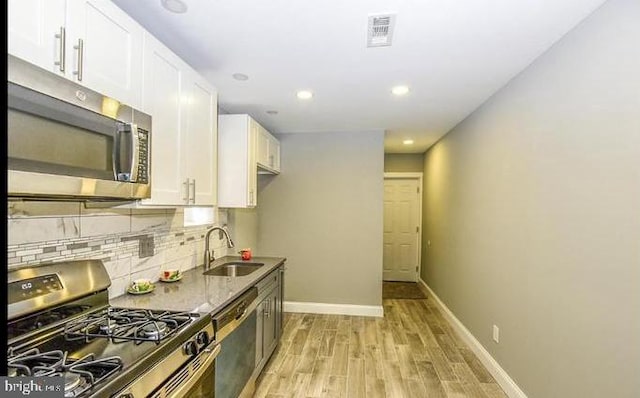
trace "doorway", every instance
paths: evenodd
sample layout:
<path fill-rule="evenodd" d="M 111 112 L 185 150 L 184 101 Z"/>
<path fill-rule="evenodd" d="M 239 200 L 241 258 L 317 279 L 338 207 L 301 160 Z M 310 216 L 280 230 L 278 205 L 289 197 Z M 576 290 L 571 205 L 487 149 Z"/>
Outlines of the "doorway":
<path fill-rule="evenodd" d="M 384 209 L 383 258 L 383 281 L 416 282 L 419 274 L 420 266 L 422 192 L 422 173 L 384 173 Z"/>

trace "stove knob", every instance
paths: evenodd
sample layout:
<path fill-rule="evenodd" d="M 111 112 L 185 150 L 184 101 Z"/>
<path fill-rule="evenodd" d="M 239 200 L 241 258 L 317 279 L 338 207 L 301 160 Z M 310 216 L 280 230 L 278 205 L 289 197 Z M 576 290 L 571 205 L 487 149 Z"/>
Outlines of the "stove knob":
<path fill-rule="evenodd" d="M 201 331 L 203 332 L 199 332 L 196 336 L 196 341 L 199 345 L 203 347 L 207 345 L 210 341 L 210 338 L 207 331 Z"/>
<path fill-rule="evenodd" d="M 198 348 L 195 342 L 193 341 L 188 341 L 184 344 L 183 349 L 185 354 L 190 356 L 194 356 L 198 354 Z"/>

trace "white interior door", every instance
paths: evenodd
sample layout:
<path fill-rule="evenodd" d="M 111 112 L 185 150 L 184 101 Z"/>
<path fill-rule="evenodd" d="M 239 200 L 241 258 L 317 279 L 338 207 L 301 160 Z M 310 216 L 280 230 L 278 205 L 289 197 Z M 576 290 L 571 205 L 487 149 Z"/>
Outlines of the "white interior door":
<path fill-rule="evenodd" d="M 388 281 L 397 281 L 416 282 L 419 262 L 419 228 L 420 180 L 416 178 L 397 178 L 389 179 L 385 178 L 384 185 L 384 217 L 383 280 Z"/>

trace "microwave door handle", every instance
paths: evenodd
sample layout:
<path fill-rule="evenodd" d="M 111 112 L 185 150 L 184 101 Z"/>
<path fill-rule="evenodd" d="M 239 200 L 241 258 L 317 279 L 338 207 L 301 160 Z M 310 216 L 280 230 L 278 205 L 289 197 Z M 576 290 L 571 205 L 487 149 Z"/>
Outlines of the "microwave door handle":
<path fill-rule="evenodd" d="M 139 152 L 139 145 L 140 147 L 137 125 L 132 123 L 124 123 L 118 125 L 114 148 L 113 160 L 114 176 L 117 181 L 121 181 L 136 182 L 140 165 Z M 122 135 L 122 134 L 129 133 L 128 139 L 126 142 L 130 155 L 127 164 L 128 170 L 120 170 L 120 157 L 123 153 L 122 149 L 123 142 Z"/>

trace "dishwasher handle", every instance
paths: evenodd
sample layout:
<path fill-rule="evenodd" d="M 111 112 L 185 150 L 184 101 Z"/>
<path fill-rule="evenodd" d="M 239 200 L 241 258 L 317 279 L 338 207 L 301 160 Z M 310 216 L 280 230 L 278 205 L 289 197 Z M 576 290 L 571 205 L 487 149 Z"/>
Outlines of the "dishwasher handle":
<path fill-rule="evenodd" d="M 241 312 L 237 318 L 233 318 L 231 321 L 216 329 L 215 334 L 215 341 L 220 343 L 229 335 L 251 316 L 251 314 L 255 313 L 257 307 L 257 303 L 253 302 Z"/>
<path fill-rule="evenodd" d="M 235 320 L 238 320 L 242 318 L 247 312 L 247 308 L 246 302 L 242 302 L 240 306 L 237 307 L 236 312 Z"/>
<path fill-rule="evenodd" d="M 212 317 L 214 329 L 215 337 L 216 342 L 221 342 L 244 322 L 255 312 L 258 305 L 256 298 L 257 298 L 257 289 L 253 287 L 230 305 L 226 307 L 223 311 Z"/>
<path fill-rule="evenodd" d="M 218 313 L 212 316 L 212 320 L 216 335 L 230 324 L 235 324 L 241 322 L 252 309 L 257 306 L 255 302 L 258 296 L 257 289 L 255 286 L 247 291 Z"/>

